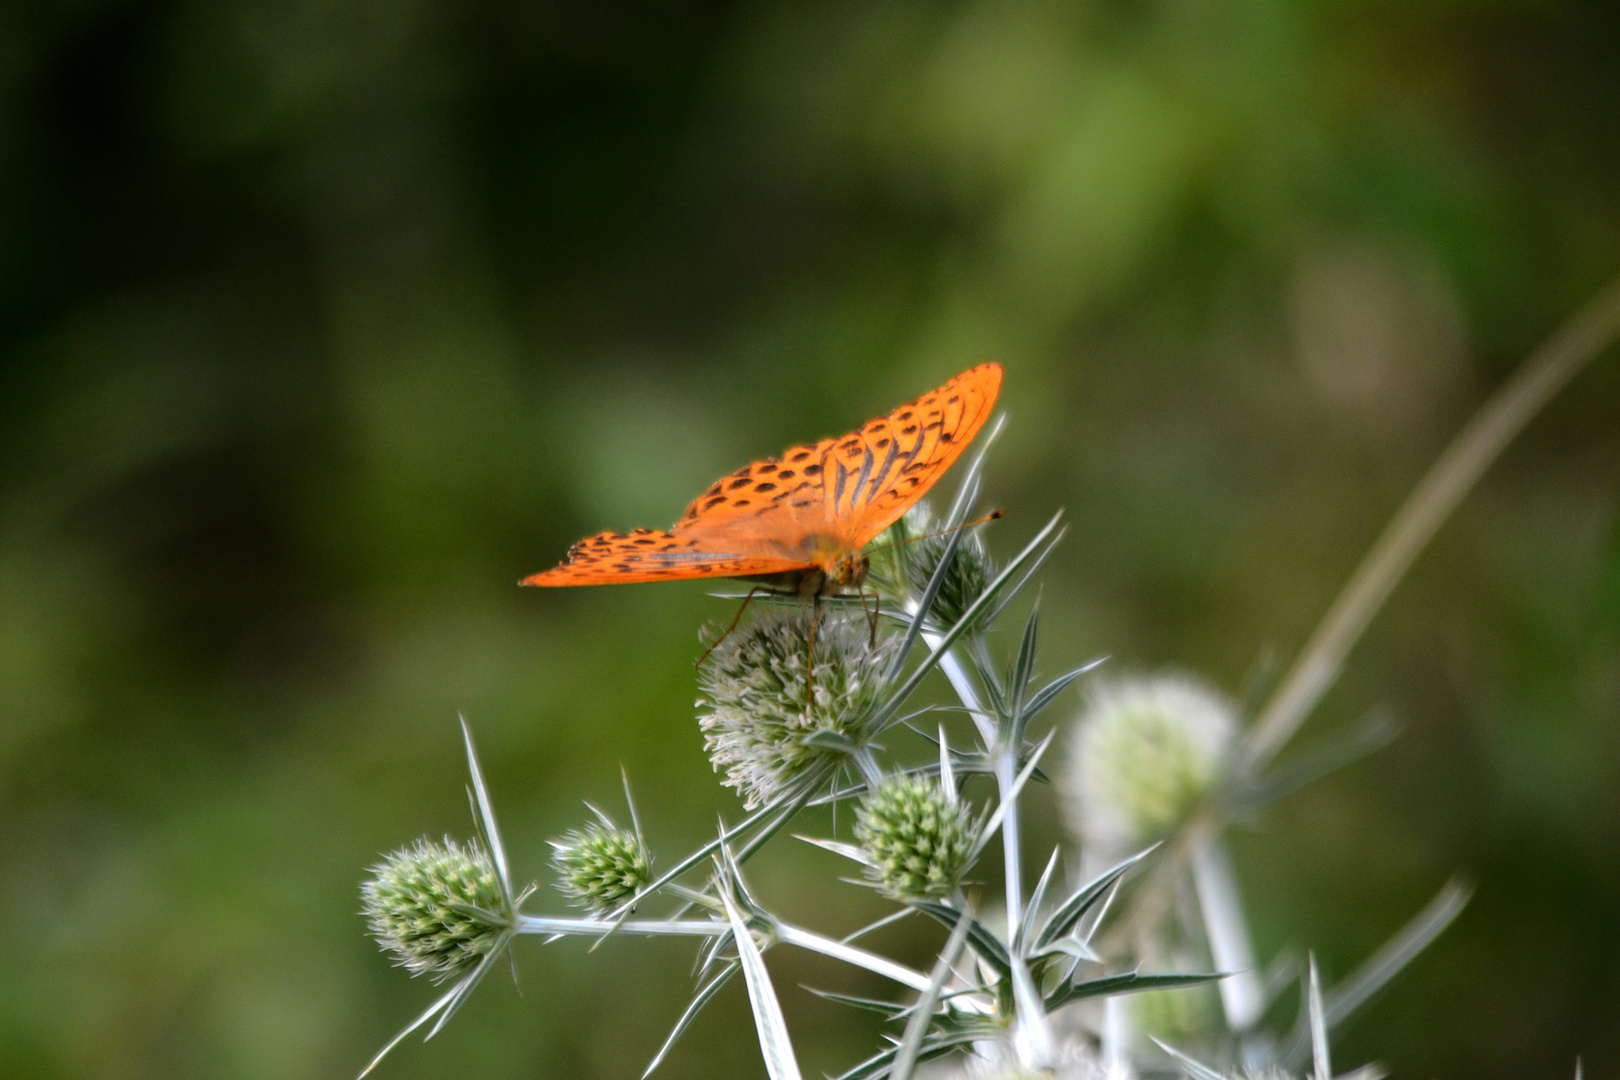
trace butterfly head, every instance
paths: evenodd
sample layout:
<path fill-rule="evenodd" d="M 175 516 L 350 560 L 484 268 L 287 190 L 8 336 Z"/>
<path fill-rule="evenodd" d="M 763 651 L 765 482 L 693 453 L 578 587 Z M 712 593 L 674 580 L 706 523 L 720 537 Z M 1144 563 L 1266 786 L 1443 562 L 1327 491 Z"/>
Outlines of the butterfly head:
<path fill-rule="evenodd" d="M 861 585 L 867 575 L 869 564 L 868 556 L 862 551 L 840 553 L 822 566 L 822 571 L 826 588 L 837 590 Z"/>

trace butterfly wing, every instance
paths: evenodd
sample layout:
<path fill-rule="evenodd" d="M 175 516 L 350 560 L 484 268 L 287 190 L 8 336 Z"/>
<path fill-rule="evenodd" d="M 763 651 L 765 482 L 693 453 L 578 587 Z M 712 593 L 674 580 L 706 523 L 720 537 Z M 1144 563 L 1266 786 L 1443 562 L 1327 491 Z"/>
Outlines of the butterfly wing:
<path fill-rule="evenodd" d="M 935 484 L 976 435 L 990 415 L 1000 388 L 1002 368 L 989 362 L 972 369 L 848 435 L 788 449 L 782 456 L 752 463 L 717 481 L 693 502 L 669 532 L 638 530 L 628 534 L 603 533 L 575 544 L 562 565 L 524 579 L 524 585 L 561 586 L 763 575 L 813 568 L 834 554 L 857 551 L 901 516 Z"/>
<path fill-rule="evenodd" d="M 855 547 L 864 546 L 905 513 L 942 477 L 975 437 L 992 412 L 1001 385 L 1002 369 L 998 363 L 985 363 L 960 374 L 941 387 L 866 424 L 855 433 L 837 442 L 825 469 L 829 516 L 848 525 Z"/>
<path fill-rule="evenodd" d="M 803 568 L 803 562 L 746 553 L 708 550 L 694 538 L 678 537 L 667 532 L 641 529 L 625 534 L 606 532 L 581 540 L 572 547 L 561 565 L 523 579 L 521 585 L 566 586 L 628 583 L 719 577 L 737 577 L 778 573 Z"/>

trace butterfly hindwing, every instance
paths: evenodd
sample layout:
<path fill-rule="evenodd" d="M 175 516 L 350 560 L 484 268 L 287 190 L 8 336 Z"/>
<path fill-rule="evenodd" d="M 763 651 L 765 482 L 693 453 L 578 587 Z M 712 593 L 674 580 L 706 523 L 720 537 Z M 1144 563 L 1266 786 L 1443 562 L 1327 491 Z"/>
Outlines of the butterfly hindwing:
<path fill-rule="evenodd" d="M 523 579 L 521 585 L 556 586 L 631 583 L 699 578 L 748 576 L 777 573 L 798 568 L 798 564 L 788 560 L 731 552 L 705 550 L 699 541 L 660 531 L 642 529 L 626 534 L 604 532 L 577 542 L 561 565 Z"/>

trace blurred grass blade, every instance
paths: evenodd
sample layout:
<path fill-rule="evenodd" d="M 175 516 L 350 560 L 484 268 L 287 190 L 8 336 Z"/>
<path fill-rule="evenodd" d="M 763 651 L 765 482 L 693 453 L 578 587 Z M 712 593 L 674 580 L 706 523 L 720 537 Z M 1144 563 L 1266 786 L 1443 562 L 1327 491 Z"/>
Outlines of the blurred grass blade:
<path fill-rule="evenodd" d="M 973 918 L 969 911 L 965 910 L 959 916 L 950 936 L 931 973 L 928 986 L 917 1003 L 907 1024 L 890 1073 L 891 1080 L 909 1080 L 917 1063 L 923 1040 L 932 1021 L 934 1009 L 946 982 L 950 978 L 953 966 L 968 936 Z"/>
<path fill-rule="evenodd" d="M 1472 887 L 1454 878 L 1399 932 L 1337 987 L 1326 994 L 1324 1001 L 1324 1020 L 1330 1032 L 1341 1024 L 1406 966 L 1451 923 L 1467 904 L 1472 894 Z M 1288 1068 L 1300 1068 L 1309 1055 L 1308 1033 L 1305 1024 L 1298 1024 L 1280 1058 Z"/>
<path fill-rule="evenodd" d="M 1429 945 L 1460 914 L 1471 898 L 1473 887 L 1457 879 L 1451 879 L 1440 891 L 1401 931 L 1327 996 L 1324 1017 L 1329 1030 L 1336 1028 Z"/>
<path fill-rule="evenodd" d="M 1507 444 L 1588 362 L 1611 346 L 1620 334 L 1620 281 L 1618 277 L 1554 332 L 1482 406 L 1433 463 L 1353 573 L 1247 734 L 1240 756 L 1244 767 L 1252 772 L 1267 763 L 1290 738 L 1335 681 L 1346 656 L 1420 552 Z"/>

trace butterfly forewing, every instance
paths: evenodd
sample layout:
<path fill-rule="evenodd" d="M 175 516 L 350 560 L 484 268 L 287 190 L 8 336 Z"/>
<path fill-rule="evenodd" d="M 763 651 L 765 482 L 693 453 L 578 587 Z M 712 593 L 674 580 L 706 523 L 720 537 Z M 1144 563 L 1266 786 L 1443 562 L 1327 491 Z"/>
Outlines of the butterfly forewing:
<path fill-rule="evenodd" d="M 605 532 L 576 543 L 563 564 L 525 579 L 523 585 L 553 586 L 631 583 L 699 578 L 749 576 L 784 572 L 802 567 L 802 562 L 734 552 L 705 551 L 691 539 L 660 531 L 638 530 L 628 534 Z"/>
<path fill-rule="evenodd" d="M 752 463 L 719 480 L 695 500 L 668 533 L 642 529 L 628 534 L 603 533 L 577 543 L 563 564 L 524 580 L 531 585 L 583 585 L 729 576 L 757 576 L 813 568 L 834 555 L 857 551 L 901 516 L 931 488 L 968 445 L 988 418 L 1000 388 L 1001 367 L 992 363 L 979 366 L 844 437 L 793 447 L 779 457 Z"/>
<path fill-rule="evenodd" d="M 864 546 L 905 513 L 941 478 L 966 448 L 989 417 L 1000 388 L 1001 366 L 987 363 L 963 373 L 941 387 L 873 421 L 837 445 L 838 461 L 829 467 L 832 515 L 849 522 L 857 547 Z"/>

